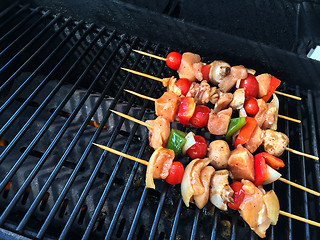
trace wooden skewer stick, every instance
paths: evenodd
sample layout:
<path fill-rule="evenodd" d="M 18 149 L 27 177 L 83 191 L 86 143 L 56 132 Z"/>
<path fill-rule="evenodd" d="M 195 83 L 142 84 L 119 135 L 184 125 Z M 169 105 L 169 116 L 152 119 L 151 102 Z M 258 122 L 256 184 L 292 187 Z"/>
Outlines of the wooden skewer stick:
<path fill-rule="evenodd" d="M 149 97 L 135 92 L 130 90 L 124 90 L 132 94 L 142 98 L 145 99 L 152 101 L 156 101 L 156 99 L 154 98 Z M 286 120 L 292 121 L 297 123 L 301 123 L 301 120 L 296 119 L 282 115 L 279 114 L 278 117 Z"/>
<path fill-rule="evenodd" d="M 152 130 L 153 126 L 142 121 L 134 118 L 128 115 L 124 114 L 123 113 L 112 110 L 109 110 L 112 112 L 118 115 L 127 119 L 135 122 L 139 124 L 148 127 L 146 128 L 151 128 Z"/>
<path fill-rule="evenodd" d="M 106 150 L 113 153 L 117 155 L 119 155 L 128 159 L 138 162 L 147 166 L 148 164 L 148 162 L 146 161 L 132 156 L 121 152 L 113 149 L 106 146 L 94 143 L 92 143 L 92 144 L 97 146 L 102 149 Z"/>
<path fill-rule="evenodd" d="M 284 119 L 298 123 L 301 123 L 301 120 L 296 119 L 282 115 L 278 114 L 278 117 Z"/>
<path fill-rule="evenodd" d="M 320 196 L 320 193 L 305 187 L 301 185 L 300 185 L 288 180 L 281 177 L 277 179 L 285 183 L 300 189 L 309 193 L 313 194 L 317 196 Z"/>
<path fill-rule="evenodd" d="M 296 215 L 294 215 L 290 213 L 285 212 L 281 210 L 280 209 L 279 214 L 280 214 L 287 217 L 295 219 L 299 221 L 301 221 L 309 224 L 312 225 L 319 227 L 320 227 L 320 223 L 304 218 Z"/>
<path fill-rule="evenodd" d="M 138 50 L 134 50 L 133 48 L 133 51 L 143 55 L 158 59 L 164 61 L 166 61 L 166 58 L 165 58 L 152 54 Z"/>
<path fill-rule="evenodd" d="M 297 100 L 302 100 L 302 98 L 300 97 L 295 96 L 290 94 L 284 93 L 278 91 L 274 91 L 275 93 L 280 95 L 284 96 Z"/>
<path fill-rule="evenodd" d="M 126 91 L 141 98 L 146 99 L 152 101 L 154 101 L 154 103 L 157 99 L 147 96 L 146 96 L 142 94 L 140 94 L 130 90 L 124 89 L 124 91 Z"/>
<path fill-rule="evenodd" d="M 158 81 L 163 82 L 163 79 L 161 78 L 155 77 L 151 75 L 143 73 L 133 70 L 125 68 L 120 67 L 122 68 L 121 69 L 129 72 L 135 74 L 148 78 Z"/>
<path fill-rule="evenodd" d="M 309 154 L 303 153 L 299 151 L 286 147 L 286 150 L 295 154 L 307 157 L 315 160 L 319 160 L 319 157 L 314 156 Z"/>

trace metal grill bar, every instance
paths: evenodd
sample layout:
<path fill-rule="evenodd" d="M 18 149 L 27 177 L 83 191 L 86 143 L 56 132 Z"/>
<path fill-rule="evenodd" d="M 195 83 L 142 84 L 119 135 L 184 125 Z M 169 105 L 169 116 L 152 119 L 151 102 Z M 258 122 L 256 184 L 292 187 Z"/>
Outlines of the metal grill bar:
<path fill-rule="evenodd" d="M 20 15 L 24 12 L 29 8 L 30 4 L 28 4 L 24 6 L 17 11 L 0 24 L 0 28 L 1 28 L 11 22 L 15 19 L 19 17 L 19 15 Z M 9 31 L 10 32 L 13 30 Z"/>
<path fill-rule="evenodd" d="M 105 239 L 110 239 L 115 226 L 121 211 L 128 191 L 131 185 L 134 175 L 137 170 L 138 164 L 135 164 L 131 172 L 130 178 L 127 183 L 124 191 L 121 197 L 121 199 L 113 216 L 113 218 L 107 232 Z M 109 179 L 108 183 L 101 197 L 97 206 L 84 235 L 82 239 L 87 239 L 89 236 L 101 210 L 108 194 L 110 190 L 111 184 L 113 183 L 115 175 L 118 171 L 113 171 L 112 175 Z M 129 136 L 127 141 L 122 151 L 125 153 L 127 152 L 138 126 L 138 124 L 135 124 L 132 129 Z M 144 103 L 141 109 L 138 119 L 142 118 L 147 106 L 147 101 L 144 99 Z M 148 141 L 144 141 L 138 156 L 140 158 L 145 148 Z M 155 87 L 156 83 L 155 81 L 151 86 L 150 92 L 152 93 Z M 117 165 L 118 167 L 122 162 L 121 156 L 118 160 Z M 150 61 L 146 69 L 147 72 L 151 65 L 152 61 Z"/>
<path fill-rule="evenodd" d="M 80 165 L 77 165 L 73 172 L 55 204 L 51 210 L 48 216 L 37 235 L 38 239 L 39 238 L 43 237 L 47 228 L 52 220 L 58 209 L 63 199 L 70 187 L 75 178 L 78 171 L 79 171 Z M 74 209 L 72 214 L 68 220 L 67 225 L 66 223 L 65 228 L 74 221 L 74 219 L 80 208 L 83 200 L 90 188 L 89 182 L 91 186 L 104 160 L 105 154 L 103 154 L 98 162 L 94 171 L 91 175 L 85 190 L 80 197 L 75 208 Z M 91 150 L 92 144 L 96 139 L 100 133 L 110 114 L 108 111 L 104 118 L 101 122 L 99 126 L 94 135 L 90 141 L 86 149 L 78 163 L 78 164 L 84 161 Z M 119 91 L 112 104 L 110 105 L 110 109 L 113 108 L 120 97 L 121 91 Z M 128 76 L 120 88 L 123 90 L 128 81 Z M 119 123 L 115 129 L 119 129 L 120 123 L 124 123 L 121 119 Z M 110 141 L 115 137 L 117 133 L 116 133 L 111 137 Z M 138 62 L 136 60 L 136 65 Z"/>
<path fill-rule="evenodd" d="M 23 228 L 29 219 L 45 193 L 58 173 L 58 172 L 62 166 L 63 163 L 74 147 L 87 126 L 93 115 L 102 101 L 104 97 L 104 94 L 108 88 L 108 86 L 107 85 L 104 91 L 98 101 L 96 105 L 90 113 L 86 118 L 86 119 L 70 144 L 64 154 L 60 159 L 58 163 L 53 171 L 42 188 L 36 199 L 32 204 L 29 211 L 28 212 L 20 223 L 17 229 L 18 231 L 22 231 Z M 100 77 L 103 69 L 102 69 L 94 81 L 95 83 Z M 78 107 L 80 107 L 83 103 L 87 97 L 88 96 L 85 96 L 82 100 L 82 104 L 79 103 Z M 109 64 L 108 60 L 104 67 L 104 68 Z M 89 95 L 90 91 L 88 90 L 86 93 L 86 95 Z M 75 117 L 75 111 L 73 111 Z M 111 37 L 109 39 L 111 42 Z M 78 163 L 80 167 L 81 164 Z M 69 119 L 72 116 L 70 115 Z M 90 85 L 93 86 L 94 84 Z M 52 148 L 54 147 L 53 145 Z"/>
<path fill-rule="evenodd" d="M 71 32 L 54 50 L 26 80 L 7 100 L 5 103 L 3 103 L 0 109 L 0 114 L 4 112 L 4 110 L 8 107 L 11 102 L 16 99 L 19 94 L 27 85 L 30 81 L 34 79 L 39 72 L 42 67 L 58 52 L 65 43 L 71 39 L 71 38 L 81 26 L 82 22 L 79 23 Z M 8 127 L 16 118 L 20 113 L 28 104 L 32 100 L 34 96 L 36 96 L 46 83 L 51 75 L 49 74 L 47 78 L 42 81 L 37 88 L 28 98 L 15 113 L 0 130 L 0 136 L 5 132 Z M 25 65 L 35 57 L 39 50 L 39 53 L 43 48 L 59 34 L 69 22 L 71 20 L 67 20 L 63 26 L 44 43 L 41 48 L 39 48 L 25 63 L 7 80 L 12 80 L 16 77 L 23 67 Z M 55 67 L 58 67 L 62 64 L 60 63 Z M 89 33 L 91 29 L 88 29 L 87 33 Z M 53 74 L 55 69 L 50 73 Z M 61 62 L 65 60 L 62 58 Z M 64 55 L 67 56 L 69 55 Z"/>
<path fill-rule="evenodd" d="M 58 14 L 44 29 L 26 45 L 17 53 L 16 53 L 14 57 L 9 60 L 0 70 L 1 71 L 6 68 L 9 64 L 10 63 L 20 55 L 33 43 L 43 34 L 50 29 L 50 28 L 53 24 L 57 22 L 61 15 L 62 14 Z M 8 50 L 21 39 L 26 35 L 32 31 L 35 27 L 39 25 L 41 21 L 45 20 L 48 15 L 52 12 L 48 11 L 41 16 L 41 17 L 28 28 L 16 39 L 4 49 L 0 52 L 0 56 L 2 55 Z"/>
<path fill-rule="evenodd" d="M 66 79 L 66 78 L 70 73 L 76 66 L 76 64 L 80 62 L 81 60 L 89 50 L 87 47 L 87 51 L 82 54 L 82 55 L 73 65 L 59 82 L 56 86 L 42 103 L 34 114 L 32 115 L 28 121 L 24 126 L 9 144 L 0 156 L 0 163 L 2 162 L 9 152 L 14 146 L 17 142 L 19 138 L 28 128 L 36 118 L 41 112 L 41 111 L 48 103 L 53 97 L 60 88 Z M 67 58 L 79 45 L 81 42 L 86 36 L 90 32 L 91 28 L 89 28 L 86 32 L 69 51 L 64 57 L 47 76 L 37 88 L 28 98 L 26 102 L 30 101 L 35 94 L 41 89 L 41 86 L 45 84 L 59 67 Z M 0 137 L 3 133 L 7 128 L 3 127 L 0 131 Z M 28 104 L 25 104 L 20 107 L 18 111 L 20 111 Z M 31 75 L 28 80 L 30 80 L 34 77 Z M 4 125 L 8 126 L 9 121 Z M 14 116 L 12 116 L 12 121 Z M 18 91 L 20 91 L 19 88 Z"/>
<path fill-rule="evenodd" d="M 190 237 L 190 239 L 196 239 L 196 235 L 198 222 L 199 220 L 200 210 L 197 208 L 196 208 L 194 217 L 192 229 Z"/>
<path fill-rule="evenodd" d="M 37 14 L 40 8 L 36 8 L 33 12 L 30 13 L 23 19 L 17 24 L 13 28 L 0 38 L 0 43 L 5 39 L 11 34 L 22 26 L 28 21 L 35 15 Z M 8 21 L 9 23 L 12 19 L 9 21 Z"/>
<path fill-rule="evenodd" d="M 6 69 L 12 61 L 25 51 L 27 48 L 29 46 L 34 42 L 44 33 L 48 30 L 49 30 L 52 25 L 57 22 L 60 16 L 59 14 L 58 16 L 53 19 L 46 27 L 35 37 L 25 46 L 13 57 L 3 66 L 1 67 L 0 72 L 1 72 Z M 51 12 L 47 11 L 46 13 L 27 29 L 24 33 L 24 35 L 30 31 L 44 19 Z M 23 37 L 23 35 L 20 35 L 17 39 L 5 48 L 0 54 L 0 56 L 1 56 L 3 52 L 10 48 L 18 39 Z M 0 92 L 2 92 L 9 82 L 7 80 L 0 88 Z"/>
<path fill-rule="evenodd" d="M 131 224 L 131 226 L 127 239 L 129 240 L 133 238 L 135 231 L 136 230 L 139 218 L 142 211 L 143 206 L 147 196 L 148 190 L 148 188 L 144 187 L 144 189 L 142 195 L 141 195 L 139 203 L 136 211 L 135 214 L 134 218 Z"/>
<path fill-rule="evenodd" d="M 88 97 L 91 90 L 96 83 L 96 81 L 93 81 L 87 92 L 87 93 L 81 100 L 76 108 L 69 117 L 59 132 L 39 161 L 37 165 L 30 174 L 28 178 L 26 180 L 24 184 L 25 185 L 20 188 L 20 190 L 16 195 L 12 202 L 16 203 L 24 192 L 26 187 L 28 187 L 30 183 L 48 156 L 55 146 L 57 142 L 66 130 L 76 115 L 79 111 L 81 107 L 84 103 L 87 98 Z M 70 92 L 65 99 L 65 101 L 62 101 L 60 105 L 53 114 L 53 115 L 57 115 L 62 108 L 62 107 L 67 101 L 73 93 L 76 87 L 81 81 L 85 75 L 86 73 L 85 71 L 83 74 L 78 80 L 75 84 L 75 88 L 70 90 Z M 8 214 L 10 210 L 9 207 L 13 207 L 14 205 L 10 203 L 10 204 L 0 218 L 0 223 L 2 222 L 2 218 L 5 219 L 5 214 Z M 94 43 L 98 40 L 100 36 L 103 32 L 103 29 L 96 37 L 96 39 L 92 42 Z M 19 225 L 17 230 L 21 230 L 21 226 L 23 225 L 22 221 Z M 29 218 L 28 213 L 24 218 L 23 220 Z M 101 48 L 100 53 L 102 54 L 104 48 Z M 99 57 L 99 53 L 96 58 L 97 60 Z M 29 209 L 29 215 L 32 213 Z M 111 39 L 113 35 L 109 38 L 111 42 Z M 60 160 L 61 164 L 64 162 Z M 37 206 L 34 203 L 33 206 Z M 89 67 L 86 69 L 89 69 L 90 65 Z M 60 164 L 59 169 L 61 166 Z"/>
<path fill-rule="evenodd" d="M 37 165 L 33 170 L 30 175 L 29 181 L 26 181 L 25 188 L 28 187 L 29 183 L 37 172 L 50 152 L 55 144 L 57 140 L 63 134 L 67 127 L 75 116 L 75 114 L 69 117 L 63 128 L 59 132 L 59 133 L 40 160 Z M 45 126 L 50 124 L 57 115 L 64 105 L 69 99 L 87 72 L 91 68 L 90 64 L 82 75 L 73 86 L 69 93 L 60 104 L 55 111 L 47 123 L 42 129 L 46 128 Z M 22 162 L 20 159 L 24 159 L 27 154 L 22 155 L 15 165 L 0 184 L 0 189 L 6 186 L 7 182 L 12 178 L 12 176 Z M 17 196 L 14 201 L 11 202 L 0 218 L 0 226 L 5 220 L 5 219 L 16 202 L 19 200 L 18 195 L 22 196 L 23 192 L 21 188 L 20 193 L 18 192 Z M 92 42 L 88 49 L 89 50 L 99 38 L 103 31 L 101 31 Z M 95 62 L 103 52 L 104 48 L 102 48 L 99 52 L 93 62 Z M 38 140 L 44 131 L 40 131 L 37 136 L 33 141 Z M 24 153 L 27 152 L 27 149 L 31 149 L 30 144 Z"/>
<path fill-rule="evenodd" d="M 71 19 L 70 18 L 65 21 L 65 22 L 51 37 L 34 52 L 18 69 L 18 70 L 7 79 L 6 84 L 5 86 L 5 84 L 1 86 L 0 91 L 8 84 L 13 81 L 13 79 L 17 77 L 26 66 L 46 47 L 63 31 L 66 26 L 70 23 Z M 60 48 L 65 45 L 65 44 L 71 37 L 75 32 L 81 25 L 82 24 L 78 24 L 65 39 L 61 42 L 57 48 L 52 51 L 52 52 L 40 65 L 31 75 L 21 86 L 18 90 L 15 91 L 7 101 L 8 103 L 9 99 L 13 99 L 21 90 L 23 90 L 25 85 L 33 78 L 44 65 L 53 55 L 57 53 Z M 1 106 L 0 111 L 1 114 L 4 110 L 4 107 L 6 103 L 5 103 Z"/>
<path fill-rule="evenodd" d="M 170 235 L 170 240 L 174 240 L 176 237 L 177 229 L 179 221 L 180 214 L 181 212 L 182 200 L 180 197 L 179 202 L 179 204 L 178 204 L 174 220 L 172 228 Z"/>
<path fill-rule="evenodd" d="M 18 6 L 18 2 L 16 2 L 6 8 L 0 13 L 0 17 L 2 17 L 12 10 L 13 9 Z"/>
<path fill-rule="evenodd" d="M 302 181 L 302 185 L 305 186 L 307 185 L 306 176 L 306 167 L 305 158 L 303 155 L 301 158 L 301 169 Z M 304 191 L 303 194 L 304 215 L 305 218 L 309 219 L 308 208 L 308 199 L 307 192 Z M 299 127 L 300 140 L 301 139 L 300 143 L 300 147 L 302 152 L 305 152 L 304 143 L 304 136 L 302 126 L 301 124 Z M 305 235 L 306 239 L 310 239 L 310 233 L 309 224 L 305 224 Z M 301 108 L 302 107 L 300 102 L 297 104 L 301 105 L 297 108 L 298 114 L 298 118 L 301 119 L 302 119 Z M 296 89 L 296 94 L 300 94 L 300 90 L 298 86 Z"/>
<path fill-rule="evenodd" d="M 291 185 L 288 185 L 287 188 L 288 188 L 287 193 L 288 198 L 287 199 L 288 208 L 287 209 L 287 210 L 290 214 L 292 210 L 292 205 L 291 200 L 292 196 L 291 194 L 292 190 L 291 189 Z M 289 152 L 286 153 L 287 157 L 287 178 L 290 182 L 291 180 L 291 156 Z M 290 218 L 288 218 L 288 238 L 291 239 L 293 238 L 292 231 L 292 219 Z M 286 104 L 284 106 L 284 110 L 286 115 L 290 114 L 289 113 L 288 104 L 288 99 L 285 99 Z M 290 122 L 286 121 L 285 126 L 285 132 L 289 137 L 289 123 Z M 284 90 L 287 91 L 287 88 L 285 84 L 284 86 Z M 289 142 L 289 146 L 290 148 L 290 144 Z"/>
<path fill-rule="evenodd" d="M 70 227 L 74 220 L 84 200 L 89 191 L 98 172 L 101 166 L 101 165 L 105 159 L 107 154 L 108 153 L 104 151 L 105 157 L 101 156 L 98 163 L 87 184 L 78 201 L 76 206 L 73 211 L 66 225 L 65 226 L 63 231 L 60 237 L 61 239 L 65 238 L 67 233 L 67 229 L 70 228 Z M 106 193 L 108 192 L 112 182 L 113 182 L 115 177 L 122 162 L 122 158 L 120 158 L 113 170 L 106 187 Z M 111 146 L 113 143 L 123 122 L 124 122 L 124 119 L 121 119 L 119 123 L 115 128 L 115 129 L 107 145 L 107 146 Z M 126 145 L 127 147 L 129 141 L 131 141 L 133 137 L 136 130 L 136 128 L 134 128 L 130 134 L 129 139 L 128 138 L 125 148 L 124 146 L 124 151 L 126 151 Z M 134 96 L 131 96 L 127 106 L 128 111 L 131 107 L 133 103 Z M 143 78 L 138 84 L 138 89 L 142 84 L 144 80 Z M 126 80 L 124 81 L 129 81 L 129 74 L 128 73 Z M 120 89 L 124 89 L 124 88 L 126 84 L 123 84 Z M 131 52 L 133 45 L 133 44 L 132 43 L 130 50 Z M 94 215 L 93 217 L 94 219 L 98 216 Z M 135 65 L 138 63 L 136 60 Z M 102 204 L 101 200 L 99 203 Z M 118 69 L 119 69 L 121 65 L 120 65 Z"/>

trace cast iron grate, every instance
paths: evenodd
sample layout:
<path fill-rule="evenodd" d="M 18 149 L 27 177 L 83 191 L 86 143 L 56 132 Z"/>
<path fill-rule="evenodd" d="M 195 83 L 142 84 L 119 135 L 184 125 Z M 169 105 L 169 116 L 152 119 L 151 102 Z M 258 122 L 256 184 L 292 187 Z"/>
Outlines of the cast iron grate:
<path fill-rule="evenodd" d="M 162 46 L 90 24 L 53 14 L 48 11 L 23 5 L 13 4 L 0 13 L 0 84 L 0 215 L 1 234 L 13 232 L 21 237 L 51 239 L 188 239 L 247 239 L 249 234 L 253 240 L 256 236 L 234 211 L 221 212 L 209 204 L 201 211 L 194 206 L 187 209 L 181 201 L 179 186 L 172 186 L 158 181 L 156 191 L 145 188 L 144 183 L 145 167 L 96 148 L 90 144 L 97 142 L 147 160 L 152 151 L 148 146 L 147 132 L 145 128 L 111 114 L 110 108 L 144 120 L 154 118 L 153 104 L 126 93 L 122 89 L 129 89 L 158 98 L 164 90 L 160 83 L 128 74 L 119 69 L 123 66 L 165 78 L 173 74 L 161 62 L 137 55 L 130 50 L 134 48 L 165 56 L 169 50 Z M 278 128 L 290 136 L 290 147 L 317 155 L 319 131 L 319 92 L 286 83 L 281 88 L 286 92 L 302 96 L 302 102 L 281 98 L 282 114 L 302 119 L 303 125 L 281 121 Z M 272 186 L 278 195 L 282 209 L 315 220 L 319 220 L 320 207 L 318 198 L 277 182 Z M 288 164 L 282 171 L 284 177 L 319 191 L 319 163 L 286 153 L 284 157 Z M 313 239 L 319 236 L 319 229 L 280 216 L 279 224 L 268 231 L 268 238 Z M 185 164 L 187 159 L 181 159 Z"/>

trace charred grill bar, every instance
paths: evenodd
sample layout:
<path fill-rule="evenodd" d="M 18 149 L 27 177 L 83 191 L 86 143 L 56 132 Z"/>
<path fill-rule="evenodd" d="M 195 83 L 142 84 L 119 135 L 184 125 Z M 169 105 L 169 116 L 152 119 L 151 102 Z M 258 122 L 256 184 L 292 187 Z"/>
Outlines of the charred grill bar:
<path fill-rule="evenodd" d="M 153 104 L 122 91 L 128 89 L 157 98 L 164 90 L 160 83 L 126 73 L 119 68 L 126 67 L 160 77 L 167 77 L 173 74 L 163 62 L 133 53 L 131 49 L 138 49 L 163 56 L 172 50 L 160 45 L 151 38 L 151 42 L 130 34 L 122 34 L 110 28 L 75 20 L 69 16 L 28 4 L 14 3 L 1 8 L 0 19 L 0 215 L 0 236 L 9 239 L 9 235 L 21 238 L 66 239 L 246 239 L 250 233 L 252 240 L 257 238 L 236 212 L 217 210 L 209 203 L 202 211 L 193 206 L 186 208 L 180 198 L 180 186 L 171 186 L 158 180 L 156 190 L 149 190 L 144 185 L 145 167 L 96 148 L 91 143 L 97 142 L 143 159 L 148 159 L 153 151 L 148 146 L 148 133 L 145 128 L 112 114 L 108 109 L 113 109 L 143 120 L 154 118 Z M 233 40 L 217 51 L 198 49 L 208 63 L 214 55 L 233 63 L 244 64 L 263 72 L 276 72 L 284 81 L 280 90 L 303 97 L 301 102 L 280 97 L 280 110 L 285 115 L 302 119 L 302 125 L 280 120 L 278 129 L 289 136 L 291 147 L 318 156 L 319 122 L 320 116 L 319 67 L 319 63 L 298 54 L 220 33 L 224 41 Z M 271 184 L 279 198 L 281 209 L 319 222 L 320 202 L 318 198 L 279 182 Z M 319 163 L 303 157 L 285 153 L 282 158 L 288 163 L 281 173 L 287 179 L 320 191 Z M 270 229 L 267 236 L 271 239 L 315 239 L 320 236 L 318 228 L 280 216 L 278 224 Z M 179 7 L 178 0 L 163 8 L 163 13 L 175 16 Z M 239 50 L 232 59 L 232 52 L 225 52 L 227 47 L 231 48 L 237 44 L 243 44 L 244 48 Z M 194 34 L 205 29 L 189 25 L 192 35 L 185 44 L 195 39 Z M 204 130 L 198 130 L 201 135 L 213 140 Z M 183 26 L 188 24 L 176 21 L 172 25 Z M 191 50 L 182 45 L 176 51 Z M 241 51 L 249 49 L 247 57 Z M 213 45 L 220 40 L 213 40 Z"/>

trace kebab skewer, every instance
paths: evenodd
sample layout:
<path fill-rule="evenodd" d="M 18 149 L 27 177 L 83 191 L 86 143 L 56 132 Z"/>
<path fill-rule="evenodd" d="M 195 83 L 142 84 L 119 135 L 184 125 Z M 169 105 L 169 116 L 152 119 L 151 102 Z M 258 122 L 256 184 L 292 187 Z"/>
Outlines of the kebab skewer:
<path fill-rule="evenodd" d="M 258 111 L 258 101 L 254 98 L 250 96 L 245 99 L 245 95 L 247 95 L 246 90 L 241 88 L 236 90 L 234 94 L 230 93 L 224 93 L 220 91 L 215 87 L 211 87 L 206 81 L 200 83 L 190 83 L 188 79 L 182 78 L 177 81 L 174 77 L 161 79 L 161 78 L 156 77 L 133 70 L 124 68 L 120 68 L 132 73 L 152 79 L 157 81 L 161 81 L 165 87 L 167 87 L 168 92 L 173 92 L 179 96 L 183 95 L 187 97 L 193 97 L 196 103 L 206 105 L 209 101 L 216 105 L 215 106 L 214 111 L 217 112 L 226 105 L 230 105 L 234 110 L 246 109 L 247 113 L 250 109 L 252 111 L 252 107 L 255 107 L 256 111 Z M 290 117 L 284 116 L 279 114 L 278 117 L 281 118 L 298 123 L 301 123 L 301 121 Z M 129 92 L 136 95 L 150 100 L 155 101 L 155 99 L 127 90 Z M 250 112 L 254 115 L 256 113 Z"/>
<path fill-rule="evenodd" d="M 210 64 L 206 64 L 200 63 L 201 59 L 199 55 L 187 52 L 182 55 L 176 52 L 172 52 L 168 54 L 167 58 L 164 58 L 138 50 L 132 50 L 138 53 L 167 62 L 168 67 L 178 72 L 180 78 L 187 78 L 192 81 L 201 80 L 208 80 L 213 83 L 219 85 L 217 84 L 225 85 L 221 83 L 226 76 L 229 75 L 232 69 L 230 65 L 223 61 L 214 61 Z M 293 95 L 280 92 L 275 89 L 280 85 L 280 81 L 276 81 L 272 82 L 269 80 L 267 85 L 264 86 L 264 88 L 271 88 L 273 92 L 297 100 L 301 100 L 301 98 Z M 250 69 L 246 69 L 248 73 L 253 74 L 256 72 Z M 272 94 L 268 93 L 269 98 Z M 267 89 L 261 92 L 268 91 L 269 90 Z M 239 67 L 238 65 L 234 67 Z"/>
<path fill-rule="evenodd" d="M 276 180 L 279 180 L 288 184 L 315 195 L 320 196 L 320 193 L 290 181 L 281 177 L 279 173 L 264 163 L 265 159 L 276 168 L 283 167 L 284 163 L 279 159 L 275 158 L 271 155 L 266 153 L 260 153 L 255 156 L 260 158 L 254 161 L 252 154 L 245 148 L 240 145 L 234 150 L 231 153 L 227 142 L 221 140 L 217 140 L 210 143 L 209 148 L 209 162 L 211 161 L 212 165 L 218 168 L 228 168 L 232 174 L 232 178 L 238 180 L 243 178 L 254 182 L 258 185 L 261 185 L 263 181 L 268 184 Z M 129 120 L 133 121 L 145 126 L 149 129 L 149 136 L 150 146 L 156 150 L 168 146 L 170 141 L 168 142 L 170 127 L 170 124 L 164 128 L 163 127 L 164 123 L 157 123 L 159 117 L 155 120 L 148 120 L 144 122 L 119 112 L 111 110 L 114 113 Z M 188 150 L 188 153 L 191 158 L 203 158 L 207 153 L 207 144 L 204 138 L 200 137 L 205 143 L 205 151 L 197 150 L 201 151 L 200 155 L 190 155 L 196 146 L 192 149 Z M 177 155 L 176 148 L 171 148 L 176 150 L 173 152 Z M 259 162 L 256 167 L 256 161 L 260 161 Z M 165 140 L 163 136 L 168 136 Z M 150 125 L 149 123 L 153 123 L 155 125 Z M 280 160 L 280 164 L 276 162 Z M 258 170 L 260 174 L 257 174 Z"/>
<path fill-rule="evenodd" d="M 277 224 L 279 214 L 319 227 L 320 227 L 320 223 L 297 216 L 280 210 L 279 201 L 273 190 L 265 192 L 262 187 L 258 188 L 248 180 L 243 180 L 240 182 L 235 182 L 231 184 L 232 188 L 229 185 L 227 200 L 228 206 L 235 210 L 239 210 L 241 216 L 249 225 L 252 230 L 260 237 L 265 237 L 266 230 L 269 228 L 270 224 L 275 225 Z M 210 200 L 222 210 L 226 210 L 224 204 L 220 205 L 218 204 L 219 200 L 216 196 L 218 195 L 222 196 L 218 189 L 225 189 L 226 172 L 222 170 L 215 172 L 214 168 L 210 166 L 207 166 L 209 163 L 208 159 L 196 159 L 188 164 L 182 178 L 181 186 L 183 199 L 187 206 L 189 206 L 189 201 L 193 198 L 199 204 L 201 203 L 200 207 L 204 207 L 209 198 L 209 183 L 221 184 L 210 190 Z M 147 165 L 146 178 L 146 186 L 149 188 L 155 188 L 153 181 L 156 172 L 160 173 L 157 165 L 158 157 L 163 158 L 158 153 L 163 150 L 161 148 L 156 150 L 152 155 L 149 162 L 142 160 L 107 147 L 102 145 L 93 143 L 95 145 L 103 149 L 137 162 Z M 237 192 L 236 185 L 240 186 Z M 202 191 L 202 194 L 194 194 Z M 202 185 L 204 182 L 207 188 Z M 170 176 L 170 172 L 166 179 Z M 185 201 L 189 199 L 186 203 Z"/>

